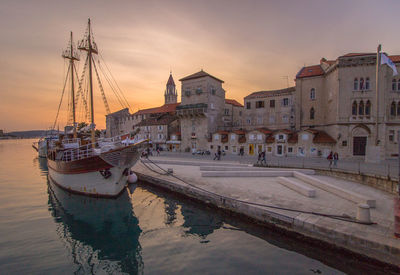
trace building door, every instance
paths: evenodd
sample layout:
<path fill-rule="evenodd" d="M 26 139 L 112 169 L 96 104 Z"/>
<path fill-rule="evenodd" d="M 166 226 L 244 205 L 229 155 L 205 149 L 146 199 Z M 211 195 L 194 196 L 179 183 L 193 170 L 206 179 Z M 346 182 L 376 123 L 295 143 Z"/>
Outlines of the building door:
<path fill-rule="evenodd" d="M 277 155 L 281 156 L 283 153 L 283 145 L 277 145 Z"/>
<path fill-rule="evenodd" d="M 249 144 L 249 155 L 254 155 L 254 144 Z"/>
<path fill-rule="evenodd" d="M 366 151 L 367 137 L 354 137 L 353 140 L 353 155 L 356 156 L 365 156 Z"/>

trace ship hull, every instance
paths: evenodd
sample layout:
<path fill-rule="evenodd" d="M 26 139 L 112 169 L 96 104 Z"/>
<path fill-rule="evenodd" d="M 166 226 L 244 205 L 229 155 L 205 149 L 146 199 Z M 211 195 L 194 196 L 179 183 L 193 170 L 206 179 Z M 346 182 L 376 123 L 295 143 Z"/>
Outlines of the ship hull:
<path fill-rule="evenodd" d="M 108 152 L 97 156 L 93 156 L 88 158 L 72 161 L 59 161 L 48 158 L 49 178 L 59 187 L 70 192 L 95 197 L 106 197 L 111 198 L 116 197 L 122 193 L 126 187 L 130 169 L 136 162 L 140 155 L 138 148 L 134 146 L 130 146 Z"/>

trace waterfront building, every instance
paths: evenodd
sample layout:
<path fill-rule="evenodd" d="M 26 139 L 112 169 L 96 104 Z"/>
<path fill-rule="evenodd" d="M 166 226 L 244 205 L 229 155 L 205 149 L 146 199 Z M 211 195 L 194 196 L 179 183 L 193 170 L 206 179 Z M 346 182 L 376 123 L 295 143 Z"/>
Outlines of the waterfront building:
<path fill-rule="evenodd" d="M 198 72 L 180 79 L 181 83 L 181 103 L 177 108 L 177 114 L 180 119 L 182 138 L 181 142 L 182 144 L 181 150 L 190 151 L 194 152 L 198 150 L 206 150 L 209 146 L 208 141 L 211 137 L 211 134 L 216 132 L 218 128 L 224 126 L 223 116 L 225 107 L 225 91 L 222 87 L 223 81 L 202 70 Z"/>
<path fill-rule="evenodd" d="M 336 140 L 336 145 L 333 149 L 338 152 L 341 157 L 359 157 L 368 161 L 376 161 L 397 156 L 397 132 L 400 128 L 400 80 L 398 76 L 393 77 L 392 69 L 387 66 L 379 65 L 379 80 L 378 93 L 376 87 L 376 53 L 350 53 L 333 60 L 320 59 L 320 64 L 303 67 L 296 76 L 296 105 L 295 109 L 296 129 L 301 130 L 310 128 L 323 131 Z M 400 56 L 389 56 L 399 69 Z"/>
<path fill-rule="evenodd" d="M 291 87 L 285 89 L 254 92 L 244 98 L 244 117 L 245 121 L 243 126 L 247 129 L 255 129 L 263 127 L 266 127 L 270 129 L 295 129 L 295 118 L 294 120 L 295 113 L 294 109 L 295 93 L 295 87 Z"/>

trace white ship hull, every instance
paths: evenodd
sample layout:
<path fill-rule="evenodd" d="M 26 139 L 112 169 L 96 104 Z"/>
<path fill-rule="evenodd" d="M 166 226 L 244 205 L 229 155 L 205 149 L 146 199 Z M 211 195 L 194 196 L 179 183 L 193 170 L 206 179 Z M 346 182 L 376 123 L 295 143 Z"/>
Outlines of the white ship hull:
<path fill-rule="evenodd" d="M 119 167 L 113 167 L 109 169 L 112 175 L 108 178 L 104 178 L 99 171 L 75 174 L 65 174 L 59 173 L 53 169 L 49 168 L 49 175 L 51 180 L 57 185 L 62 188 L 71 192 L 85 195 L 103 197 L 115 197 L 119 195 L 125 188 L 127 184 L 127 178 L 129 174 L 125 175 L 123 174 L 125 169 L 131 168 L 125 166 L 121 168 Z"/>

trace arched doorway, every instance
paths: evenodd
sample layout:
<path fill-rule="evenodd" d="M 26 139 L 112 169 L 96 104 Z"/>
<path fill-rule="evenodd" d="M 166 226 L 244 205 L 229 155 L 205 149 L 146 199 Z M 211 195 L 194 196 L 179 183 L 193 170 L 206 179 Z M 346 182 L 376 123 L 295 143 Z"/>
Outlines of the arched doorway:
<path fill-rule="evenodd" d="M 366 149 L 368 141 L 368 137 L 370 136 L 370 130 L 367 126 L 360 124 L 355 127 L 352 131 L 353 141 L 353 156 L 365 156 L 366 154 Z"/>

